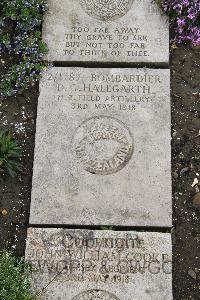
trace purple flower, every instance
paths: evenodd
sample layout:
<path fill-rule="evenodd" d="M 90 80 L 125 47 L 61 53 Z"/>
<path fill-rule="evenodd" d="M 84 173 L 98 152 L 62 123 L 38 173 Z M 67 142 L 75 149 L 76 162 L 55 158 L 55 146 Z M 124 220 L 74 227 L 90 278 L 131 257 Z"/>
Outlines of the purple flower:
<path fill-rule="evenodd" d="M 190 2 L 189 4 L 189 0 L 183 0 L 183 5 L 187 7 L 188 5 L 189 7 Z"/>
<path fill-rule="evenodd" d="M 170 25 L 175 35 L 172 41 L 179 43 L 183 43 L 188 42 L 192 45 L 197 46 L 200 44 L 200 31 L 198 21 L 200 14 L 200 0 L 163 0 L 163 9 L 170 17 Z"/>
<path fill-rule="evenodd" d="M 188 18 L 192 20 L 196 18 L 194 17 L 196 17 L 194 13 L 192 14 L 191 12 L 188 16 Z"/>
<path fill-rule="evenodd" d="M 178 26 L 182 27 L 186 25 L 184 24 L 186 23 L 184 19 L 182 19 L 178 18 L 177 21 Z"/>

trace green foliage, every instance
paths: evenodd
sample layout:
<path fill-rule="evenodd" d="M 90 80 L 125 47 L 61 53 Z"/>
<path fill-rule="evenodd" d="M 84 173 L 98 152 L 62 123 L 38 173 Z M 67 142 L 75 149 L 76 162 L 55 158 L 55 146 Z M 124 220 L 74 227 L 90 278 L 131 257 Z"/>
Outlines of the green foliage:
<path fill-rule="evenodd" d="M 43 60 L 43 56 L 47 51 L 46 44 L 42 41 L 41 28 L 43 13 L 47 8 L 45 0 L 15 0 L 9 1 L 5 0 L 1 0 L 0 5 L 0 9 L 2 13 L 0 36 L 0 50 L 6 54 L 9 54 L 13 59 L 13 64 L 7 67 L 7 71 L 6 74 L 2 74 L 0 82 L 0 96 L 10 96 L 26 88 L 32 83 L 39 79 L 41 70 L 45 67 Z"/>
<path fill-rule="evenodd" d="M 1 34 L 0 37 L 0 43 L 5 45 L 5 47 L 9 46 L 10 42 L 10 35 L 7 33 L 3 33 L 5 34 Z"/>
<path fill-rule="evenodd" d="M 10 134 L 9 133 L 4 131 L 0 131 L 0 171 L 5 172 L 7 172 L 10 176 L 14 177 L 15 176 L 17 171 L 21 169 L 20 168 L 21 164 L 19 160 L 21 156 L 21 149 L 12 138 Z"/>
<path fill-rule="evenodd" d="M 36 300 L 36 294 L 33 293 L 30 288 L 30 273 L 31 271 L 30 266 L 26 264 L 22 258 L 18 258 L 13 255 L 9 252 L 4 251 L 0 251 L 0 299 L 5 300 Z"/>

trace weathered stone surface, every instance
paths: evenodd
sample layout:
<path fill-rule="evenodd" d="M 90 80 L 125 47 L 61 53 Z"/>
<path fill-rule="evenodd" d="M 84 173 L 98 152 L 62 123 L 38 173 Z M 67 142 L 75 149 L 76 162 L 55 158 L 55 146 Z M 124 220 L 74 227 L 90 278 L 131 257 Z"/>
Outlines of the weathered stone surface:
<path fill-rule="evenodd" d="M 97 0 L 48 0 L 49 9 L 45 17 L 43 32 L 43 37 L 47 44 L 49 49 L 49 53 L 47 57 L 50 61 L 85 62 L 117 62 L 132 63 L 130 62 L 168 63 L 169 55 L 169 32 L 168 19 L 163 14 L 155 2 L 151 0 L 105 0 L 101 1 Z"/>
<path fill-rule="evenodd" d="M 144 226 L 171 226 L 171 203 L 170 114 L 170 89 L 169 85 L 170 77 L 169 70 L 131 69 L 52 68 L 45 73 L 40 86 L 40 95 L 38 105 L 37 127 L 30 222 L 32 224 L 80 224 Z"/>
<path fill-rule="evenodd" d="M 144 300 L 172 300 L 171 251 L 171 235 L 166 233 L 142 232 L 91 231 L 87 230 L 49 229 L 29 228 L 28 233 L 26 256 L 26 260 L 31 262 L 35 270 L 33 273 L 33 286 L 40 290 L 47 286 L 43 294 L 43 299 L 54 300 L 135 300 L 141 299 Z"/>

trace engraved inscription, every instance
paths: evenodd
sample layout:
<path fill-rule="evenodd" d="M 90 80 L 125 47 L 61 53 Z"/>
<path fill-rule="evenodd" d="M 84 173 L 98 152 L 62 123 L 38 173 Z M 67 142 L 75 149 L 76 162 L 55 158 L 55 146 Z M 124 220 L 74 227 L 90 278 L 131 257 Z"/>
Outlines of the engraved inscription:
<path fill-rule="evenodd" d="M 87 75 L 81 74 L 78 70 L 74 69 L 73 71 L 67 72 L 67 71 L 60 73 L 61 72 L 49 73 L 47 80 L 41 82 L 46 86 L 51 86 L 51 84 L 56 84 L 56 97 L 60 104 L 61 100 L 65 106 L 67 102 L 68 110 L 92 111 L 96 114 L 103 114 L 109 111 L 112 116 L 115 111 L 122 112 L 126 112 L 129 114 L 134 114 L 145 107 L 149 111 L 152 105 L 153 105 L 158 101 L 155 92 L 155 86 L 163 84 L 163 80 L 159 74 L 142 74 L 138 73 L 122 74 L 115 73 L 111 74 L 103 74 L 97 71 L 93 71 Z M 143 120 L 149 117 L 150 119 L 150 115 L 143 115 Z M 80 80 L 80 76 L 84 76 L 84 80 Z"/>
<path fill-rule="evenodd" d="M 141 234 L 120 234 L 102 235 L 94 236 L 92 232 L 74 231 L 66 232 L 60 229 L 59 234 L 52 234 L 47 237 L 43 235 L 37 236 L 37 243 L 33 242 L 29 247 L 26 256 L 27 260 L 32 264 L 36 277 L 38 272 L 41 274 L 49 274 L 50 277 L 54 277 L 56 273 L 59 274 L 57 280 L 71 282 L 80 282 L 102 284 L 111 284 L 116 285 L 121 284 L 128 285 L 135 282 L 137 275 L 142 277 L 149 276 L 159 278 L 160 275 L 168 277 L 172 271 L 172 266 L 171 253 L 166 252 L 158 249 L 156 245 L 150 248 L 151 236 L 148 240 Z M 111 300 L 117 300 L 111 296 Z M 78 300 L 77 295 L 74 300 Z"/>
<path fill-rule="evenodd" d="M 116 19 L 121 17 L 127 13 L 130 9 L 132 5 L 133 1 L 134 0 L 80 0 L 81 5 L 89 15 L 98 19 L 105 21 Z"/>
<path fill-rule="evenodd" d="M 77 129 L 74 140 L 74 147 L 76 155 L 79 160 L 83 166 L 85 170 L 93 174 L 101 175 L 105 175 L 114 173 L 119 171 L 127 164 L 131 157 L 133 152 L 133 143 L 131 135 L 128 129 L 122 122 L 111 117 L 99 116 L 90 119 L 86 121 Z"/>
<path fill-rule="evenodd" d="M 110 56 L 113 58 L 127 57 L 127 59 L 130 57 L 146 57 L 150 55 L 148 47 L 149 38 L 140 27 L 136 26 L 131 27 L 127 26 L 118 26 L 111 28 L 105 24 L 104 26 L 97 26 L 93 27 L 83 26 L 77 24 L 71 27 L 65 34 L 65 38 L 63 41 L 64 50 L 64 55 L 70 57 L 68 56 L 78 55 L 81 57 L 96 57 L 100 56 L 104 58 Z"/>
<path fill-rule="evenodd" d="M 103 300 L 120 300 L 117 297 L 109 292 L 101 290 L 89 290 L 91 291 L 86 291 L 73 298 L 72 300 Z"/>

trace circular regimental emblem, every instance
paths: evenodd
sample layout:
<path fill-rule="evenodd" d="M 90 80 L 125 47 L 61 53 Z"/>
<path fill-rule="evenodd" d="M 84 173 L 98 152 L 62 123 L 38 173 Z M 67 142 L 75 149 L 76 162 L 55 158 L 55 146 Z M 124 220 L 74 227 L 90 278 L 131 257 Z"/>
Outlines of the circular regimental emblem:
<path fill-rule="evenodd" d="M 86 120 L 76 131 L 73 143 L 74 150 L 78 159 L 81 163 L 84 169 L 92 174 L 103 175 L 111 174 L 119 171 L 127 164 L 131 157 L 133 152 L 133 143 L 131 135 L 129 130 L 122 122 L 111 117 L 101 116 L 100 117 L 96 117 Z"/>
<path fill-rule="evenodd" d="M 86 291 L 74 297 L 72 300 L 119 300 L 116 296 L 108 292 L 100 290 L 89 290 L 91 291 Z"/>
<path fill-rule="evenodd" d="M 96 18 L 104 21 L 113 20 L 121 17 L 127 13 L 130 9 L 132 5 L 133 1 L 134 0 L 80 0 L 81 6 L 83 7 L 87 14 Z"/>

